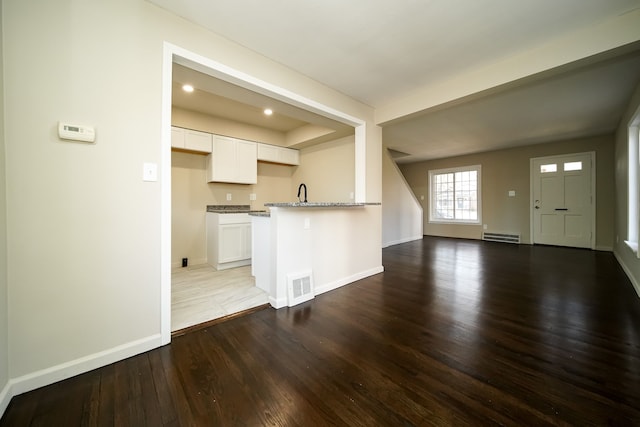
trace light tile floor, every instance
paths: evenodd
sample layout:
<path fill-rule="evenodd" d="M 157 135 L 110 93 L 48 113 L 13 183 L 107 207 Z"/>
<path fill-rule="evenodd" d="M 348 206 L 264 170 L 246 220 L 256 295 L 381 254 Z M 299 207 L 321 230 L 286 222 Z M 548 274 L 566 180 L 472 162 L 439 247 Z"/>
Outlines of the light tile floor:
<path fill-rule="evenodd" d="M 176 268 L 172 270 L 172 311 L 171 322 L 173 331 L 222 317 L 262 305 L 268 302 L 268 297 L 266 293 L 255 286 L 255 280 L 251 275 L 251 266 L 247 266 L 218 271 L 206 263 L 182 268 Z"/>

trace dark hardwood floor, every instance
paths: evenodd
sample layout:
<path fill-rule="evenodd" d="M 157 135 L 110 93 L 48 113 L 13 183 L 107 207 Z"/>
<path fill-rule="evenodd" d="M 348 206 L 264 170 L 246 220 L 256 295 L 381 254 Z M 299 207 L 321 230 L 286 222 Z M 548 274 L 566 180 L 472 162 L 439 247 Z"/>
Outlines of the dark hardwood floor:
<path fill-rule="evenodd" d="M 14 398 L 0 422 L 0 426 L 74 426 L 78 425 L 119 426 L 307 426 L 340 425 L 356 426 L 467 425 L 640 425 L 640 299 L 611 253 L 565 248 L 506 244 L 438 238 L 429 238 L 384 249 L 385 272 L 320 296 L 312 301 L 290 309 L 267 309 L 174 338 L 172 344 Z"/>

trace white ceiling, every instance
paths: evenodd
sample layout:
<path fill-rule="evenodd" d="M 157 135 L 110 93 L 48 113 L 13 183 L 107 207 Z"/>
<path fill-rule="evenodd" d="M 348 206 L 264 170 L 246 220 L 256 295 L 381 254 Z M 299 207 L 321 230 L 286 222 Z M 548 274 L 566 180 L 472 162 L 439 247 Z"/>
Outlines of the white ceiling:
<path fill-rule="evenodd" d="M 200 72 L 183 65 L 173 63 L 172 106 L 212 116 L 273 130 L 283 134 L 284 145 L 296 148 L 301 148 L 337 139 L 354 133 L 353 127 L 244 88 Z M 188 93 L 181 88 L 186 84 L 193 86 L 195 91 Z M 263 111 L 268 108 L 274 112 L 268 117 Z"/>
<path fill-rule="evenodd" d="M 640 81 L 640 55 L 636 52 L 575 69 L 567 72 L 529 82 L 522 82 L 517 86 L 450 107 L 423 114 L 412 119 L 383 127 L 383 138 L 387 147 L 411 155 L 395 157 L 398 163 L 413 162 L 547 142 L 614 133 L 633 91 Z"/>
<path fill-rule="evenodd" d="M 178 64 L 173 63 L 173 72 L 172 105 L 184 109 L 203 113 L 208 115 L 237 121 L 274 130 L 285 133 L 308 124 L 306 121 L 287 116 L 282 113 L 283 108 L 280 103 L 229 83 L 211 77 L 207 75 Z M 182 86 L 188 84 L 195 88 L 193 92 L 189 93 L 182 90 Z M 267 107 L 277 112 L 271 116 L 265 116 L 264 111 Z"/>
<path fill-rule="evenodd" d="M 640 0 L 402 0 L 398 1 L 380 0 L 266 2 L 259 0 L 149 0 L 155 4 L 346 94 L 376 108 L 410 94 L 412 90 L 442 80 L 463 70 L 482 66 L 640 8 Z M 449 108 L 439 108 L 384 126 L 383 133 L 385 146 L 411 154 L 398 160 L 406 162 L 612 132 L 631 93 L 640 80 L 640 62 L 637 48 L 633 54 L 626 51 L 624 57 L 587 65 L 518 84 Z"/>

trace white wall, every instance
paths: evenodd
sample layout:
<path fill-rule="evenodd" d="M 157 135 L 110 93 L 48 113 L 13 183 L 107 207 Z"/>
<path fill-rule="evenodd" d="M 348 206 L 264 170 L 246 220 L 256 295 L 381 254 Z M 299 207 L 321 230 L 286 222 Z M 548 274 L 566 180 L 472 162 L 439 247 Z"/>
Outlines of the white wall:
<path fill-rule="evenodd" d="M 423 238 L 423 210 L 400 170 L 385 148 L 383 154 L 382 171 L 383 175 L 382 196 L 382 241 L 383 247 Z"/>
<path fill-rule="evenodd" d="M 483 226 L 470 224 L 447 224 L 429 223 L 429 205 L 428 172 L 432 170 L 474 165 L 482 165 L 482 222 L 487 225 L 487 231 L 520 234 L 522 243 L 531 243 L 530 228 L 530 158 L 592 151 L 596 152 L 596 249 L 601 250 L 611 250 L 613 246 L 613 236 L 614 208 L 613 135 L 598 136 L 533 145 L 399 165 L 403 175 L 416 195 L 424 195 L 424 200 L 420 200 L 424 210 L 423 228 L 425 235 L 430 235 L 472 239 L 482 239 Z M 508 197 L 509 190 L 517 192 L 515 197 Z"/>
<path fill-rule="evenodd" d="M 640 86 L 638 86 L 633 95 L 617 130 L 616 136 L 615 157 L 615 178 L 616 198 L 615 202 L 616 216 L 615 226 L 616 242 L 614 248 L 614 254 L 631 280 L 639 296 L 640 296 L 640 260 L 636 256 L 624 242 L 627 237 L 628 226 L 627 224 L 628 202 L 628 127 L 633 116 L 640 106 Z"/>
<path fill-rule="evenodd" d="M 7 254 L 6 250 L 7 246 L 6 225 L 6 190 L 5 157 L 4 118 L 4 103 L 0 103 L 0 417 L 6 408 L 10 397 L 9 393 L 8 328 L 8 319 Z M 3 54 L 2 49 L 3 45 L 2 34 L 2 9 L 0 6 L 0 99 L 4 99 L 3 72 Z"/>
<path fill-rule="evenodd" d="M 355 155 L 354 137 L 350 136 L 301 150 L 300 157 L 300 165 L 295 171 L 292 177 L 292 185 L 290 194 L 284 200 L 272 200 L 277 202 L 282 201 L 297 201 L 297 191 L 300 184 L 305 182 L 308 192 L 308 202 L 352 202 L 351 193 L 355 192 L 355 173 L 354 169 Z"/>
<path fill-rule="evenodd" d="M 273 268 L 271 272 L 275 280 L 276 292 L 270 294 L 270 303 L 276 307 L 284 307 L 287 303 L 287 276 L 311 271 L 317 295 L 383 271 L 381 252 L 381 234 L 374 231 L 381 228 L 380 205 L 346 208 L 271 208 L 271 259 Z"/>
<path fill-rule="evenodd" d="M 4 45 L 6 174 L 7 182 L 8 322 L 9 374 L 18 393 L 160 344 L 160 230 L 161 182 L 142 182 L 143 162 L 161 162 L 161 103 L 163 42 L 167 41 L 348 114 L 373 124 L 372 109 L 297 73 L 170 14 L 142 0 L 60 0 L 53 2 L 11 0 L 3 2 Z M 94 125 L 98 134 L 95 145 L 63 142 L 55 135 L 58 120 Z M 380 151 L 380 135 L 373 131 L 366 141 L 369 150 Z M 367 190 L 375 193 L 381 175 L 367 177 Z M 374 163 L 367 170 L 380 169 Z"/>

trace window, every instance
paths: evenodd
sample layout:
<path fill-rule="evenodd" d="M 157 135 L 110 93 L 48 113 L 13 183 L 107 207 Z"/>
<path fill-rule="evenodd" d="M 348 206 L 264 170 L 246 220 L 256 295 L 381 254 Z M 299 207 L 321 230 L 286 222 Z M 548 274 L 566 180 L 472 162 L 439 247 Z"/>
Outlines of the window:
<path fill-rule="evenodd" d="M 429 221 L 445 223 L 480 224 L 481 220 L 480 197 L 481 165 L 429 171 L 430 205 Z"/>
<path fill-rule="evenodd" d="M 553 173 L 557 172 L 557 164 L 545 164 L 540 166 L 540 172 L 543 173 Z"/>
<path fill-rule="evenodd" d="M 564 165 L 564 171 L 578 171 L 582 170 L 582 162 L 580 161 L 577 161 L 573 162 L 565 162 Z"/>
<path fill-rule="evenodd" d="M 567 172 L 568 171 L 578 171 L 582 170 L 582 161 L 576 161 L 574 162 L 565 162 L 563 165 L 563 171 Z M 554 163 L 546 164 L 540 165 L 540 173 L 544 174 L 547 173 L 553 173 L 557 172 L 558 165 Z"/>

